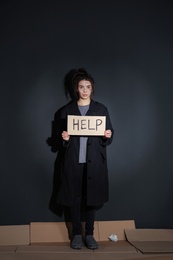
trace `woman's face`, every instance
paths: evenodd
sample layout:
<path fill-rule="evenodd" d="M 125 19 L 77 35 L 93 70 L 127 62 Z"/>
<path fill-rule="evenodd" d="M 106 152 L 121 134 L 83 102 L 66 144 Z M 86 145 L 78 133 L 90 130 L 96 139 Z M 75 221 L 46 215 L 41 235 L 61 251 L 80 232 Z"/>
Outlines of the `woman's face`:
<path fill-rule="evenodd" d="M 90 81 L 86 80 L 82 80 L 80 81 L 79 81 L 78 85 L 78 89 L 79 99 L 86 99 L 84 100 L 90 99 L 90 98 L 92 91 L 92 85 Z"/>

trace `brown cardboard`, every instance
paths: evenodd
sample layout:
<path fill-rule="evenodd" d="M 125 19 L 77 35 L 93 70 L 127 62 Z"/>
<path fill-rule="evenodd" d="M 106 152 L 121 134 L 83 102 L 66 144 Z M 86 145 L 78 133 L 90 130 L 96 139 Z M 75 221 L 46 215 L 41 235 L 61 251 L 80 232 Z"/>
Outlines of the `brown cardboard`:
<path fill-rule="evenodd" d="M 117 236 L 119 241 L 120 240 L 125 240 L 125 235 L 124 230 L 127 229 L 135 229 L 135 224 L 134 220 L 125 220 L 123 221 L 99 221 L 98 223 L 99 235 L 100 241 L 109 241 L 108 237 L 112 234 L 118 235 Z M 116 243 L 115 241 L 114 243 Z"/>
<path fill-rule="evenodd" d="M 131 258 L 130 256 L 129 260 L 173 260 L 173 255 L 172 254 L 170 255 L 157 255 L 153 256 L 149 255 L 151 256 L 147 256 L 145 255 L 146 256 L 142 256 L 135 258 L 137 257 Z M 125 258 L 122 259 L 125 260 Z"/>
<path fill-rule="evenodd" d="M 173 229 L 125 229 L 125 231 L 126 237 L 130 239 L 130 241 L 173 241 Z"/>
<path fill-rule="evenodd" d="M 71 231 L 71 223 L 57 222 L 50 222 L 52 223 L 46 222 L 36 222 L 30 224 L 30 232 L 31 236 L 30 238 L 31 244 L 36 243 L 49 243 L 64 242 L 68 242 L 70 241 Z M 95 222 L 94 227 L 94 236 L 96 240 L 99 240 L 98 230 L 98 226 L 97 222 Z M 82 223 L 83 228 L 84 230 L 84 227 L 85 223 Z"/>
<path fill-rule="evenodd" d="M 143 253 L 173 253 L 173 241 L 141 241 L 143 242 L 137 241 L 133 241 L 132 244 L 134 246 Z"/>
<path fill-rule="evenodd" d="M 68 253 L 76 252 L 69 246 L 69 242 L 65 242 L 61 243 L 49 243 L 35 244 L 28 246 L 18 246 L 16 252 L 24 252 L 22 253 L 29 252 L 56 252 L 58 253 L 63 252 L 65 253 L 70 252 Z M 102 242 L 100 241 L 98 242 L 99 246 L 99 249 L 94 251 L 96 252 L 94 253 L 107 253 L 105 252 L 114 253 L 137 253 L 137 250 L 131 244 L 126 241 L 119 241 L 115 243 L 110 242 L 106 241 Z M 78 252 L 82 252 L 93 253 L 93 251 L 92 250 L 88 250 L 85 246 Z"/>
<path fill-rule="evenodd" d="M 82 136 L 84 135 L 88 136 L 90 135 L 95 136 L 93 135 L 99 136 L 99 135 L 103 136 L 104 134 L 106 122 L 106 117 L 104 116 L 84 116 L 68 115 L 68 128 L 67 130 L 70 135 L 78 135 Z"/>
<path fill-rule="evenodd" d="M 84 252 L 82 254 L 82 249 L 80 253 L 80 250 L 73 250 L 73 253 L 64 253 L 44 252 L 35 252 L 17 253 L 1 253 L 0 255 L 0 259 L 3 260 L 44 260 L 42 259 L 47 260 L 93 260 L 93 254 Z"/>
<path fill-rule="evenodd" d="M 12 226 L 0 226 L 0 246 L 15 245 L 29 245 L 29 225 L 16 225 Z"/>
<path fill-rule="evenodd" d="M 33 244 L 29 246 L 20 246 L 18 247 L 16 252 L 19 253 L 26 253 L 30 252 L 31 253 L 35 252 L 39 253 L 42 252 L 47 253 L 45 252 L 54 253 L 75 253 L 76 251 L 69 246 L 69 242 L 59 242 L 57 243 L 49 243 Z M 93 253 L 93 251 L 91 250 L 89 250 L 85 247 L 83 247 L 80 251 L 79 249 L 79 253 Z"/>
<path fill-rule="evenodd" d="M 128 241 L 121 240 L 120 242 L 120 240 L 116 242 L 108 241 L 100 241 L 98 242 L 99 246 L 99 250 L 95 250 L 95 253 L 102 253 L 100 252 L 105 253 L 107 252 L 112 253 L 137 253 L 137 251 L 135 247 L 131 245 Z"/>
<path fill-rule="evenodd" d="M 65 242 L 69 242 L 69 236 L 68 232 L 71 233 L 71 227 L 70 223 L 65 224 L 64 222 L 50 222 L 52 223 L 46 222 L 34 222 L 30 224 L 31 244 L 36 243 L 48 243 Z M 129 228 L 135 228 L 135 224 L 133 220 L 129 220 L 125 221 L 95 221 L 94 228 L 94 236 L 97 241 L 109 241 L 108 236 L 114 233 L 117 235 L 119 240 L 125 240 L 124 229 Z M 84 231 L 84 227 L 85 223 L 83 223 L 83 229 Z"/>
<path fill-rule="evenodd" d="M 10 252 L 16 252 L 17 248 L 17 246 L 10 246 L 4 245 L 6 246 L 0 246 L 0 253 L 4 252 L 2 253 L 7 252 L 5 253 Z M 27 244 L 27 246 L 28 246 L 28 245 Z"/>
<path fill-rule="evenodd" d="M 94 251 L 94 255 L 93 260 L 133 260 L 131 259 L 135 260 L 138 256 L 139 257 L 141 256 L 137 253 L 121 253 L 115 252 L 117 253 L 111 252 L 104 252 L 100 253 L 99 251 Z M 148 259 L 144 259 L 142 260 L 146 260 Z"/>
<path fill-rule="evenodd" d="M 133 220 L 129 220 L 125 221 L 95 221 L 95 237 L 99 244 L 99 250 L 90 250 L 85 247 L 78 251 L 71 249 L 69 245 L 69 238 L 67 228 L 65 222 L 47 223 L 31 223 L 29 230 L 29 226 L 0 226 L 0 243 L 2 240 L 4 245 L 0 244 L 0 259 L 21 259 L 21 254 L 23 258 L 34 259 L 41 259 L 45 258 L 50 260 L 55 259 L 68 259 L 73 260 L 84 258 L 86 259 L 103 260 L 107 259 L 112 260 L 123 260 L 127 259 L 132 260 L 140 260 L 144 259 L 149 260 L 173 260 L 173 230 L 159 229 L 135 229 L 135 224 Z M 118 236 L 118 241 L 116 242 L 109 241 L 108 236 L 113 233 Z M 29 246 L 29 242 L 33 240 L 33 241 L 38 241 Z M 67 223 L 69 228 L 71 230 L 71 223 Z M 67 240 L 67 242 L 60 242 L 60 240 Z M 31 232 L 31 240 L 28 238 Z M 27 238 L 27 245 L 26 242 L 26 236 Z M 83 229 L 85 224 L 83 223 Z M 6 237 L 7 241 L 5 241 Z M 54 242 L 52 242 L 53 238 Z"/>
<path fill-rule="evenodd" d="M 135 230 L 125 230 L 125 233 L 128 241 L 139 250 L 143 253 L 173 253 L 173 230 L 167 229 L 137 229 Z"/>
<path fill-rule="evenodd" d="M 55 222 L 57 223 L 51 222 L 49 223 L 41 222 L 30 223 L 30 236 L 31 244 L 34 243 L 56 242 L 65 242 L 69 241 L 68 232 L 67 228 L 64 222 Z"/>

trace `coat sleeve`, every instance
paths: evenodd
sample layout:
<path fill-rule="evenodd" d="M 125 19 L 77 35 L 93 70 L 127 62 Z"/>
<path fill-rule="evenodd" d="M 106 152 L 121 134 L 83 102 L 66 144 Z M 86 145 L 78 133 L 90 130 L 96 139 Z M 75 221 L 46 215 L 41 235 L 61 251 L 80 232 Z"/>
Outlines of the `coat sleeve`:
<path fill-rule="evenodd" d="M 63 141 L 62 137 L 61 135 L 64 130 L 65 132 L 67 127 L 66 120 L 66 111 L 65 106 L 64 106 L 57 111 L 54 116 L 54 121 L 52 123 L 52 132 L 51 136 L 50 141 L 51 150 L 54 152 L 58 152 L 60 150 L 64 147 L 68 146 L 68 142 Z"/>
<path fill-rule="evenodd" d="M 114 134 L 114 129 L 113 129 L 109 114 L 108 110 L 105 106 L 104 108 L 104 116 L 106 116 L 106 130 L 111 130 L 112 133 L 111 138 L 107 138 L 101 137 L 100 142 L 101 145 L 104 146 L 110 145 L 112 142 Z"/>
<path fill-rule="evenodd" d="M 52 127 L 51 136 L 47 141 L 49 146 L 51 146 L 51 151 L 53 152 L 57 152 L 59 150 L 60 146 L 60 141 L 59 137 L 60 131 L 60 119 L 61 109 L 60 109 L 55 113 L 54 118 L 54 120 L 52 122 Z"/>

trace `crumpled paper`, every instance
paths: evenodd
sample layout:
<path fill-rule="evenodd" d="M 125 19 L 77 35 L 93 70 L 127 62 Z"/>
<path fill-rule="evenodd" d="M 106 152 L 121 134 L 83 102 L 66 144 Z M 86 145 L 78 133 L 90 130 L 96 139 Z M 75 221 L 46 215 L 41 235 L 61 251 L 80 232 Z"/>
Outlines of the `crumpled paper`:
<path fill-rule="evenodd" d="M 109 240 L 114 242 L 118 241 L 118 239 L 117 235 L 113 234 L 112 233 L 109 237 L 108 236 Z"/>

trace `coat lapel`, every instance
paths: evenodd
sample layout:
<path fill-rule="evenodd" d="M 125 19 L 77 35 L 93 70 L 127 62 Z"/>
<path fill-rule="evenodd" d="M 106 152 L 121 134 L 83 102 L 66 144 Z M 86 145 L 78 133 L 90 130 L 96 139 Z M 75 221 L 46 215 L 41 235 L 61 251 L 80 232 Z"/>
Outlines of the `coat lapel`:
<path fill-rule="evenodd" d="M 71 106 L 69 110 L 71 115 L 81 115 L 81 114 L 78 108 L 77 102 L 73 102 L 71 105 Z"/>

